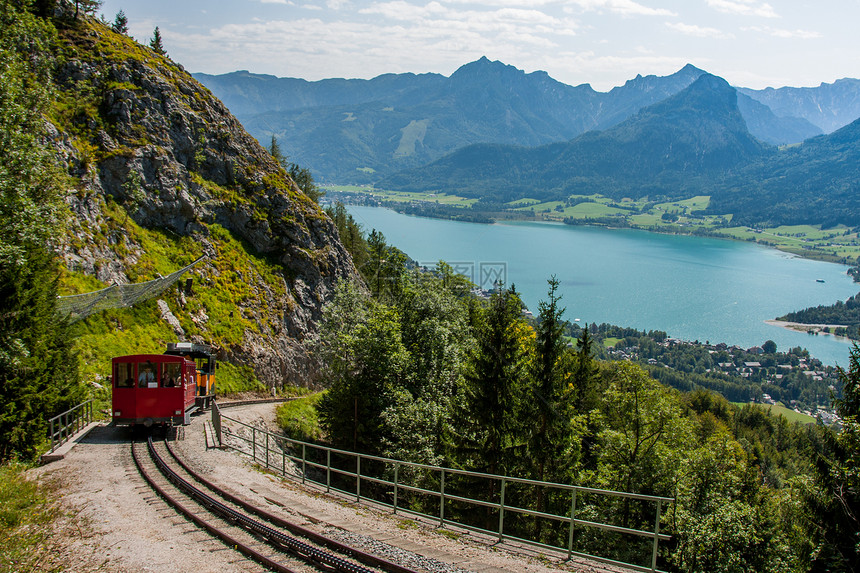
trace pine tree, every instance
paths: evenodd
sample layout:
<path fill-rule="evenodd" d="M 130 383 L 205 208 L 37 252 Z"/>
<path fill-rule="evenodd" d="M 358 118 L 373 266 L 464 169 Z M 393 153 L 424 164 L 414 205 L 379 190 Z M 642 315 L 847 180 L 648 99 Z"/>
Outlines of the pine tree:
<path fill-rule="evenodd" d="M 102 2 L 101 0 L 74 0 L 75 8 L 75 12 L 74 17 L 76 20 L 79 16 L 79 12 L 83 12 L 86 14 L 92 14 L 101 6 Z"/>
<path fill-rule="evenodd" d="M 273 134 L 271 137 L 271 141 L 268 150 L 271 156 L 277 161 L 279 165 L 285 169 L 288 169 L 289 163 L 286 156 L 284 155 L 282 151 L 275 135 Z"/>
<path fill-rule="evenodd" d="M 161 33 L 159 28 L 157 25 L 154 30 L 152 39 L 150 41 L 150 48 L 158 54 L 166 57 L 167 54 L 163 46 Z"/>
<path fill-rule="evenodd" d="M 470 359 L 457 398 L 451 421 L 451 431 L 448 439 L 452 460 L 456 466 L 496 474 L 504 473 L 516 466 L 515 459 L 523 440 L 523 433 L 520 406 L 526 371 L 527 354 L 520 338 L 523 322 L 521 316 L 522 303 L 516 294 L 500 287 L 491 297 L 488 308 L 481 313 L 475 335 L 477 344 Z"/>
<path fill-rule="evenodd" d="M 299 188 L 309 197 L 314 201 L 318 203 L 324 192 L 318 188 L 310 171 L 306 168 L 302 167 L 295 163 L 289 161 L 287 157 L 283 154 L 275 136 L 272 135 L 271 142 L 268 150 L 272 156 L 287 172 Z"/>
<path fill-rule="evenodd" d="M 535 468 L 533 479 L 541 481 L 562 481 L 565 467 L 563 463 L 565 449 L 570 444 L 570 427 L 571 409 L 566 394 L 566 375 L 569 369 L 567 350 L 564 338 L 564 322 L 562 317 L 565 309 L 559 306 L 561 296 L 557 294 L 559 282 L 554 275 L 549 280 L 548 300 L 539 302 L 539 320 L 536 338 L 535 357 L 532 370 L 530 395 L 532 399 L 528 403 L 532 411 L 530 417 L 535 422 L 529 441 L 529 457 Z M 538 487 L 536 505 L 538 511 L 545 511 L 544 489 Z"/>
<path fill-rule="evenodd" d="M 83 399 L 83 391 L 80 385 L 76 359 L 72 350 L 72 340 L 67 323 L 56 316 L 57 285 L 59 273 L 53 255 L 45 249 L 34 246 L 27 251 L 27 263 L 12 272 L 6 265 L 0 268 L 0 312 L 5 324 L 0 335 L 0 460 L 13 456 L 30 459 L 36 455 L 47 433 L 47 419 L 69 408 Z"/>
<path fill-rule="evenodd" d="M 112 29 L 119 34 L 128 35 L 128 20 L 123 10 L 120 10 L 116 15 L 114 21 L 112 25 Z"/>

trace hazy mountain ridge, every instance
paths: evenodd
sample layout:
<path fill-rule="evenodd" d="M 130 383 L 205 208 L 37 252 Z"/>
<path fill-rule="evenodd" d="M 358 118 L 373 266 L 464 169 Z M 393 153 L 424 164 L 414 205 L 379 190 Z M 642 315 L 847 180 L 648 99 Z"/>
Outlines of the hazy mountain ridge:
<path fill-rule="evenodd" d="M 817 87 L 795 87 L 767 88 L 759 91 L 747 88 L 738 88 L 738 91 L 770 107 L 774 114 L 780 117 L 800 117 L 819 127 L 823 133 L 830 133 L 847 125 L 860 117 L 860 79 L 844 78 L 831 83 L 822 83 Z"/>
<path fill-rule="evenodd" d="M 237 72 L 217 76 L 195 75 L 231 108 L 249 132 L 266 144 L 274 133 L 290 157 L 308 167 L 323 181 L 346 182 L 373 182 L 398 171 L 423 165 L 467 145 L 482 143 L 534 146 L 567 141 L 590 130 L 610 128 L 650 105 L 681 91 L 705 72 L 689 64 L 670 76 L 639 76 L 607 92 L 594 91 L 589 84 L 572 86 L 556 81 L 544 72 L 527 73 L 500 62 L 482 58 L 459 68 L 449 78 L 436 74 L 388 74 L 369 80 L 324 80 L 316 82 Z M 740 108 L 753 136 L 775 145 L 798 142 L 822 132 L 802 117 L 796 117 L 744 102 Z M 840 103 L 841 117 L 853 110 L 848 93 L 843 90 Z M 763 97 L 753 90 L 747 94 L 754 99 Z M 860 105 L 856 105 L 856 116 L 860 116 Z"/>

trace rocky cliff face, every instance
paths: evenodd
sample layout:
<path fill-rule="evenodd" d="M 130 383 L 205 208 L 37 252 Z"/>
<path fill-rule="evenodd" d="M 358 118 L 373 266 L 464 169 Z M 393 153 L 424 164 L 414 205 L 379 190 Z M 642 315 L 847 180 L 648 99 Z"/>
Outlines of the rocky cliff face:
<path fill-rule="evenodd" d="M 168 297 L 169 314 L 176 315 L 178 335 L 221 346 L 222 357 L 251 367 L 260 380 L 270 385 L 307 380 L 307 360 L 300 343 L 310 333 L 338 279 L 357 275 L 349 255 L 340 242 L 332 222 L 214 96 L 175 63 L 92 20 L 63 20 L 58 23 L 61 53 L 54 77 L 59 90 L 52 118 L 52 142 L 65 162 L 77 188 L 68 201 L 75 218 L 69 242 L 60 249 L 69 269 L 94 276 L 104 283 L 127 283 L 154 278 L 157 256 L 142 237 L 156 233 L 175 257 L 191 260 L 204 253 L 210 256 L 195 269 L 199 289 L 211 288 L 205 303 L 190 304 L 185 295 Z M 213 324 L 213 315 L 227 314 L 217 319 L 225 324 Z M 240 245 L 246 251 L 237 256 L 234 245 Z"/>

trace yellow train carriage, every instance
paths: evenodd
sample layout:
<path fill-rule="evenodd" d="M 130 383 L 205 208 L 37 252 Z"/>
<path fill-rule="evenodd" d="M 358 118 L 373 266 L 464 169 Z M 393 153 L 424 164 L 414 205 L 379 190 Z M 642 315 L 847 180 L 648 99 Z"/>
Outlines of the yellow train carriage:
<path fill-rule="evenodd" d="M 212 349 L 209 345 L 186 342 L 169 343 L 165 354 L 181 356 L 194 361 L 196 365 L 197 389 L 196 404 L 199 409 L 207 409 L 215 397 L 215 382 L 216 360 Z"/>

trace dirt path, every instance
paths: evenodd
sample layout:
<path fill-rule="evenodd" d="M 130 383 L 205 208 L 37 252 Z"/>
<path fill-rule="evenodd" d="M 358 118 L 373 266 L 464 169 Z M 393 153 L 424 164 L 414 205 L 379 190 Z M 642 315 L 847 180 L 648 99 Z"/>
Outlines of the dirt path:
<path fill-rule="evenodd" d="M 148 490 L 135 470 L 130 453 L 131 430 L 100 425 L 95 429 L 63 459 L 31 471 L 34 476 L 52 477 L 62 483 L 62 502 L 69 518 L 60 521 L 55 536 L 57 543 L 56 562 L 63 570 L 79 572 L 104 571 L 126 573 L 181 571 L 230 573 L 263 571 L 193 526 Z M 197 416 L 184 432 L 184 439 L 173 443 L 179 454 L 206 477 L 274 513 L 316 529 L 355 534 L 429 556 L 448 566 L 440 569 L 494 572 L 546 573 L 553 571 L 607 571 L 603 568 L 537 556 L 524 547 L 513 551 L 498 548 L 469 533 L 454 539 L 450 532 L 439 532 L 432 525 L 406 519 L 310 489 L 253 468 L 246 458 L 233 451 L 206 447 L 204 425 L 209 416 Z M 229 409 L 229 416 L 246 423 L 270 427 L 275 423 L 273 403 Z"/>

